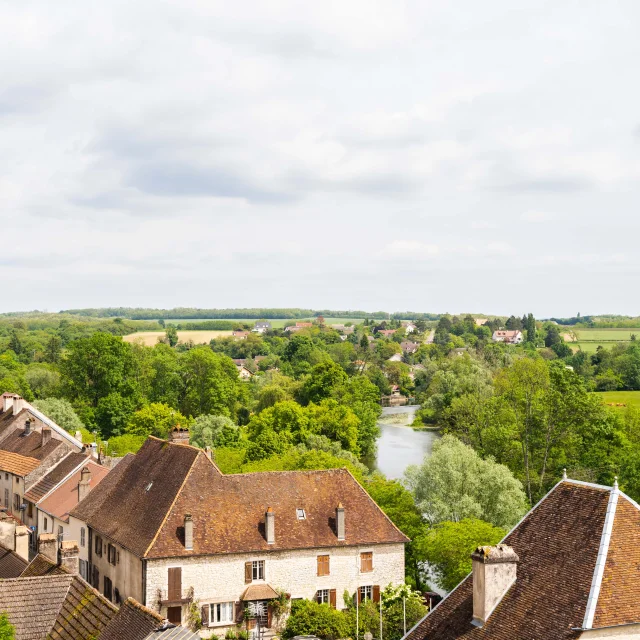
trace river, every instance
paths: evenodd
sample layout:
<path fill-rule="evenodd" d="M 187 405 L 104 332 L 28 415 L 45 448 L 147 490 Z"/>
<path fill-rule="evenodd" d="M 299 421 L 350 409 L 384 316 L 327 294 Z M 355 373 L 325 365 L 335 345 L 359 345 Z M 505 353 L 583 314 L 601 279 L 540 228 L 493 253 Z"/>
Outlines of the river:
<path fill-rule="evenodd" d="M 406 466 L 423 463 L 424 457 L 430 454 L 434 441 L 440 437 L 437 432 L 429 430 L 414 430 L 408 426 L 413 420 L 414 415 L 419 406 L 412 406 L 408 407 L 385 407 L 379 423 L 381 434 L 377 442 L 377 453 L 375 461 L 372 466 L 383 473 L 390 479 L 402 479 Z"/>

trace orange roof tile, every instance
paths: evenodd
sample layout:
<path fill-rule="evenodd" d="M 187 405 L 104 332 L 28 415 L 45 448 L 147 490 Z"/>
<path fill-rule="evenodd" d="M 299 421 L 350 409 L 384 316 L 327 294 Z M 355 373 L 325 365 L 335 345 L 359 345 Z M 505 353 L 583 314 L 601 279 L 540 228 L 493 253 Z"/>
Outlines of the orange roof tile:
<path fill-rule="evenodd" d="M 24 456 L 16 453 L 0 450 L 0 471 L 11 473 L 20 476 L 25 476 L 32 472 L 36 468 L 40 465 L 40 461 L 35 458 Z"/>

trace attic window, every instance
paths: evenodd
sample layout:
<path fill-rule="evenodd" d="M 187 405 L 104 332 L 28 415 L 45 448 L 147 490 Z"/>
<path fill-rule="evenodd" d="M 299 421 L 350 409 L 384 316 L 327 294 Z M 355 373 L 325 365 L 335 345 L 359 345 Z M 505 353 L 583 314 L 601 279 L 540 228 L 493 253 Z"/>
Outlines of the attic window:
<path fill-rule="evenodd" d="M 297 508 L 296 511 L 297 519 L 300 520 L 305 520 L 306 518 L 306 514 L 304 509 L 302 508 Z"/>
<path fill-rule="evenodd" d="M 145 490 L 148 492 L 151 488 L 153 484 L 153 481 L 151 482 L 147 485 Z"/>

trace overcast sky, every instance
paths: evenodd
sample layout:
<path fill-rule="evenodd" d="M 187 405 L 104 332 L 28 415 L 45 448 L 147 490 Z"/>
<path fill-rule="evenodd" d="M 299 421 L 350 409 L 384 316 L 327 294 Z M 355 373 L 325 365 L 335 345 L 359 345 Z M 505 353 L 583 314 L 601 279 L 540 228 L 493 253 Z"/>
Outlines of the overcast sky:
<path fill-rule="evenodd" d="M 316 3 L 288 0 L 126 0 L 0 0 L 0 266 L 4 287 L 0 311 L 98 306 L 303 307 L 565 315 L 596 313 L 640 313 L 640 84 L 638 80 L 640 3 L 636 0 L 456 0 L 326 0 Z"/>

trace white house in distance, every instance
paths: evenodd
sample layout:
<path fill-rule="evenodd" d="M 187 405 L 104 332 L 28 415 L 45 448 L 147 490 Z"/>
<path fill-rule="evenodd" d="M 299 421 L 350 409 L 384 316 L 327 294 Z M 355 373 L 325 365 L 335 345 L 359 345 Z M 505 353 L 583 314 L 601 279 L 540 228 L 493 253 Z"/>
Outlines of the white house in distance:
<path fill-rule="evenodd" d="M 273 325 L 268 321 L 257 321 L 254 326 L 252 332 L 261 334 L 271 330 Z"/>
<path fill-rule="evenodd" d="M 507 344 L 518 344 L 522 343 L 524 339 L 521 330 L 498 330 L 494 332 L 492 338 L 493 342 L 503 342 Z"/>
<path fill-rule="evenodd" d="M 342 609 L 344 590 L 360 599 L 378 599 L 382 587 L 404 583 L 404 546 L 407 540 L 346 469 L 223 475 L 204 451 L 191 446 L 149 437 L 138 453 L 127 455 L 71 513 L 70 521 L 88 529 L 89 571 L 92 585 L 116 603 L 132 596 L 177 625 L 185 620 L 189 603 L 199 600 L 206 638 L 214 631 L 222 636 L 228 628 L 242 621 L 251 603 L 261 603 L 264 608 L 261 625 L 271 626 L 268 603 L 281 589 L 294 598 L 314 599 Z M 250 612 L 249 627 L 257 622 Z"/>
<path fill-rule="evenodd" d="M 417 329 L 416 325 L 414 323 L 410 321 L 403 321 L 402 320 L 401 325 L 405 330 L 406 335 L 407 334 L 412 333 Z"/>

